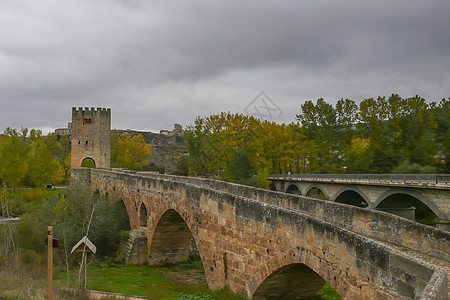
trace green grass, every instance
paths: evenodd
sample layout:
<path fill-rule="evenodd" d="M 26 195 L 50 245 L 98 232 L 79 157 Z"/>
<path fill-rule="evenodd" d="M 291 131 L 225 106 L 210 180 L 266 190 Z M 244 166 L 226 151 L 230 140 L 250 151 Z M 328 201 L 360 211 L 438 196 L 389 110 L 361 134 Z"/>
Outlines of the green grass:
<path fill-rule="evenodd" d="M 317 295 L 322 299 L 333 300 L 340 300 L 343 298 L 327 283 L 318 293 Z"/>
<path fill-rule="evenodd" d="M 174 264 L 161 267 L 137 266 L 120 266 L 116 267 L 100 266 L 88 266 L 88 289 L 101 291 L 118 293 L 126 295 L 144 296 L 149 299 L 184 299 L 188 300 L 195 299 L 245 299 L 241 297 L 233 294 L 229 290 L 225 289 L 214 291 L 210 291 L 206 283 L 204 272 L 201 260 L 193 260 L 183 263 Z M 326 284 L 313 299 L 320 300 L 337 300 L 342 299 L 333 289 L 330 285 Z M 65 272 L 63 270 L 55 275 L 55 286 L 67 287 Z M 71 269 L 71 287 L 77 287 L 75 284 L 78 273 L 78 269 Z"/>
<path fill-rule="evenodd" d="M 88 266 L 87 272 L 88 274 L 88 289 L 101 291 L 118 293 L 128 295 L 143 296 L 149 299 L 234 299 L 244 299 L 235 295 L 226 289 L 215 291 L 210 291 L 207 286 L 201 261 L 188 262 L 160 267 L 136 266 L 111 267 L 101 266 Z M 55 285 L 64 287 L 67 286 L 65 272 L 60 272 L 55 277 Z M 78 269 L 71 269 L 71 281 L 75 282 L 78 275 Z M 72 284 L 71 287 L 77 287 Z"/>

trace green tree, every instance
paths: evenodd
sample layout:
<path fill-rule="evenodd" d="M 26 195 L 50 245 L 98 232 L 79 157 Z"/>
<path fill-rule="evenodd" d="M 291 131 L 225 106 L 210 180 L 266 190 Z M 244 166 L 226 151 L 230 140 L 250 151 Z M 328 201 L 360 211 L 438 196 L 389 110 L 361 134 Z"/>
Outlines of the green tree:
<path fill-rule="evenodd" d="M 302 113 L 296 116 L 297 119 L 301 124 L 304 129 L 304 133 L 309 140 L 313 140 L 317 148 L 318 165 L 320 166 L 320 172 L 326 172 L 339 170 L 338 158 L 340 154 L 340 132 L 337 119 L 336 111 L 331 104 L 326 103 L 323 98 L 319 98 L 315 104 L 311 101 L 306 101 L 301 107 Z"/>
<path fill-rule="evenodd" d="M 52 154 L 48 149 L 46 144 L 40 141 L 36 146 L 36 148 L 32 154 L 29 163 L 29 175 L 32 181 L 36 187 L 44 187 L 45 184 L 50 183 L 58 183 L 58 178 L 57 174 L 60 169 L 60 164 L 52 158 Z"/>
<path fill-rule="evenodd" d="M 372 156 L 373 153 L 369 150 L 370 140 L 368 139 L 356 137 L 352 139 L 351 143 L 345 150 L 343 160 L 344 158 L 345 172 L 352 174 L 365 173 L 371 173 L 370 165 L 371 167 L 373 157 Z"/>
<path fill-rule="evenodd" d="M 392 170 L 393 175 L 394 174 L 431 174 L 435 173 L 435 169 L 433 167 L 429 166 L 423 166 L 417 163 L 411 163 L 408 159 L 404 161 L 399 165 Z"/>
<path fill-rule="evenodd" d="M 342 131 L 342 135 L 341 137 L 343 146 L 348 146 L 351 142 L 354 134 L 354 130 L 353 126 L 356 124 L 357 118 L 358 107 L 354 101 L 349 99 L 340 99 L 336 105 L 336 113 L 337 121 Z"/>
<path fill-rule="evenodd" d="M 123 168 L 134 170 L 138 170 L 147 164 L 146 158 L 151 155 L 151 148 L 145 141 L 141 134 L 133 136 L 130 135 L 113 132 L 111 134 L 111 163 L 112 167 Z"/>
<path fill-rule="evenodd" d="M 423 98 L 416 96 L 411 98 L 406 99 L 406 104 L 407 114 L 402 125 L 403 125 L 403 151 L 405 154 L 405 159 L 409 159 L 413 163 L 417 163 L 421 165 L 436 165 L 437 163 L 435 157 L 437 154 L 437 147 L 433 133 L 435 132 L 436 124 L 434 116 L 428 110 L 428 105 Z"/>
<path fill-rule="evenodd" d="M 8 187 L 17 188 L 28 173 L 28 167 L 27 159 L 29 151 L 29 147 L 25 140 L 27 130 L 22 129 L 22 135 L 15 130 L 8 127 L 4 133 L 6 137 L 2 147 L 0 150 L 0 155 L 2 163 L 0 167 L 0 176 L 2 180 Z"/>
<path fill-rule="evenodd" d="M 436 138 L 438 154 L 437 156 L 438 158 L 437 164 L 439 169 L 446 174 L 450 173 L 450 98 L 446 99 L 445 98 L 440 101 L 438 106 L 433 108 L 433 112 L 435 116 L 436 126 L 434 131 L 434 135 Z"/>
<path fill-rule="evenodd" d="M 252 178 L 254 174 L 254 167 L 247 154 L 243 151 L 237 150 L 229 163 L 226 173 L 226 177 L 231 181 L 236 183 L 247 184 L 251 184 Z"/>

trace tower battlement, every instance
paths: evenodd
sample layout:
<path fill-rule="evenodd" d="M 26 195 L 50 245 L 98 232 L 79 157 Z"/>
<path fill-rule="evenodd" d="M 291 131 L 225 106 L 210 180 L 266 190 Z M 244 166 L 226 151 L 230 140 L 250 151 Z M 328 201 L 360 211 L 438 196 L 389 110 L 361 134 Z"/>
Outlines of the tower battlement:
<path fill-rule="evenodd" d="M 110 108 L 106 108 L 98 107 L 97 108 L 93 107 L 78 107 L 78 110 L 76 107 L 72 107 L 72 114 L 76 114 L 81 113 L 81 114 L 90 113 L 110 113 L 111 111 L 111 109 Z"/>

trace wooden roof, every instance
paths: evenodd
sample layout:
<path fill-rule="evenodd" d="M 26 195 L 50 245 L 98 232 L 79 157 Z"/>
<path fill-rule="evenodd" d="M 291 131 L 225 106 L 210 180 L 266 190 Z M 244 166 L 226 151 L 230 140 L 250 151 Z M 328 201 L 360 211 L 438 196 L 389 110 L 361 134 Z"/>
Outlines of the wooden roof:
<path fill-rule="evenodd" d="M 84 245 L 82 244 L 85 244 L 87 249 L 88 250 L 94 254 L 96 253 L 96 246 L 86 237 L 88 236 L 84 236 L 72 249 L 70 253 L 71 254 L 76 251 L 76 252 L 83 251 Z"/>

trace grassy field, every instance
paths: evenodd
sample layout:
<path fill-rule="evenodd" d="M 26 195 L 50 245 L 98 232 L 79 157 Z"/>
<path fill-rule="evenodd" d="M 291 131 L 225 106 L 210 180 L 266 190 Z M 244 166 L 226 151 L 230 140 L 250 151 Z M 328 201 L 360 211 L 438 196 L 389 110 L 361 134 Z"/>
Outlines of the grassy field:
<path fill-rule="evenodd" d="M 209 291 L 200 260 L 193 261 L 160 267 L 137 266 L 127 267 L 88 266 L 88 289 L 102 291 L 118 293 L 128 295 L 143 296 L 149 299 L 213 299 L 244 299 L 233 294 L 227 290 Z M 65 287 L 67 286 L 66 274 L 62 272 L 55 277 L 55 285 Z M 72 284 L 68 285 L 76 288 L 76 281 L 78 274 L 78 269 L 72 269 L 70 275 Z"/>
<path fill-rule="evenodd" d="M 143 296 L 149 299 L 219 299 L 245 299 L 231 293 L 231 292 L 225 289 L 217 291 L 210 291 L 207 286 L 202 264 L 200 260 L 193 260 L 193 261 L 160 267 L 137 266 L 129 267 L 88 266 L 88 289 L 102 291 L 118 293 L 128 295 Z M 341 299 L 333 289 L 327 284 L 313 299 L 318 300 L 322 299 L 335 300 Z M 67 286 L 66 274 L 62 272 L 56 276 L 55 285 L 65 287 Z M 72 284 L 69 286 L 76 287 L 74 284 L 78 275 L 78 269 L 72 269 L 70 275 Z"/>

